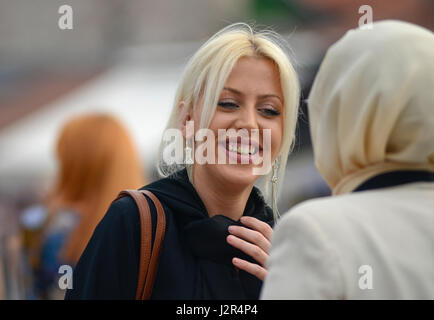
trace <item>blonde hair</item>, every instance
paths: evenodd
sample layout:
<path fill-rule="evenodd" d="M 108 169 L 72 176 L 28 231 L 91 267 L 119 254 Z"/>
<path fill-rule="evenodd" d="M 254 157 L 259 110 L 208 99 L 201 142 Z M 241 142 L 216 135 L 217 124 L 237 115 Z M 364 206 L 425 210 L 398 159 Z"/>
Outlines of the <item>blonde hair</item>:
<path fill-rule="evenodd" d="M 171 115 L 166 129 L 179 128 L 179 104 L 184 100 L 186 109 L 196 111 L 196 104 L 201 96 L 203 100 L 203 107 L 199 127 L 208 129 L 216 108 L 220 94 L 228 77 L 237 61 L 242 57 L 263 57 L 272 60 L 278 67 L 284 100 L 284 128 L 282 144 L 278 154 L 280 158 L 280 163 L 277 175 L 279 181 L 277 189 L 278 191 L 284 176 L 287 159 L 295 140 L 295 131 L 297 122 L 300 91 L 299 81 L 290 59 L 290 47 L 280 35 L 270 30 L 255 31 L 250 25 L 243 23 L 236 23 L 223 28 L 202 45 L 187 63 L 179 86 L 177 90 Z M 168 165 L 164 162 L 163 153 L 166 143 L 162 141 L 160 145 L 158 169 L 160 175 L 167 176 L 185 167 L 192 183 L 192 166 L 175 164 Z M 270 173 L 265 177 L 264 190 L 265 196 L 269 197 L 269 189 Z"/>
<path fill-rule="evenodd" d="M 77 208 L 81 218 L 79 224 L 69 237 L 62 250 L 62 257 L 67 261 L 76 263 L 90 238 L 96 226 L 103 216 L 112 201 L 122 189 L 137 188 L 145 184 L 145 179 L 133 141 L 124 127 L 118 120 L 109 115 L 103 114 L 89 114 L 75 117 L 69 120 L 63 127 L 57 142 L 57 156 L 59 164 L 59 171 L 53 188 L 48 196 L 47 204 L 51 214 L 56 214 L 61 208 Z"/>

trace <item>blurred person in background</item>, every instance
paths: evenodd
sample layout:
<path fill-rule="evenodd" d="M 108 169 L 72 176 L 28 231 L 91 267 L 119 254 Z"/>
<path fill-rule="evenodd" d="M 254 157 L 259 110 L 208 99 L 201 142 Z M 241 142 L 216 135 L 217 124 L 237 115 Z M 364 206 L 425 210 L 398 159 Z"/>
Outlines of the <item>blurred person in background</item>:
<path fill-rule="evenodd" d="M 268 266 L 269 270 L 261 295 L 262 299 L 434 299 L 434 58 L 434 34 L 429 30 L 409 23 L 397 21 L 381 21 L 373 24 L 372 30 L 352 29 L 328 50 L 316 77 L 308 100 L 311 134 L 317 168 L 332 189 L 334 196 L 307 201 L 298 205 L 285 214 L 275 230 Z"/>
<path fill-rule="evenodd" d="M 164 158 L 168 145 L 161 143 L 159 171 L 166 177 L 142 188 L 153 192 L 162 203 L 166 216 L 166 231 L 151 299 L 258 299 L 262 281 L 266 274 L 265 263 L 267 259 L 275 213 L 265 201 L 260 190 L 254 185 L 260 176 L 253 169 L 258 166 L 250 161 L 245 164 L 240 163 L 240 157 L 269 156 L 275 178 L 273 185 L 282 180 L 287 158 L 294 142 L 300 90 L 297 76 L 291 63 L 286 42 L 277 34 L 270 31 L 256 32 L 247 24 L 234 24 L 223 29 L 206 42 L 195 54 L 186 66 L 175 100 L 167 128 L 182 132 L 181 150 L 189 148 L 196 151 L 199 144 L 192 140 L 199 128 L 208 128 L 213 134 L 212 143 L 216 156 L 220 152 L 226 159 L 225 164 L 212 163 L 168 164 Z M 140 225 L 139 213 L 133 198 L 125 197 L 114 202 L 96 229 L 74 272 L 74 288 L 67 290 L 66 299 L 135 299 L 139 273 Z M 232 146 L 225 135 L 223 142 L 217 139 L 219 129 L 248 130 L 249 146 L 241 146 L 238 139 Z M 263 151 L 262 136 L 265 129 L 271 130 L 271 150 Z M 260 132 L 260 141 L 254 141 L 250 134 L 253 128 Z M 155 226 L 156 213 L 154 205 L 148 201 Z M 187 121 L 194 121 L 194 132 L 188 133 Z M 273 175 L 268 172 L 263 181 L 268 185 Z M 230 165 L 228 158 L 237 160 Z"/>
<path fill-rule="evenodd" d="M 59 266 L 64 264 L 74 266 L 84 249 L 92 234 L 94 229 L 104 214 L 114 197 L 123 189 L 137 188 L 145 182 L 138 156 L 132 140 L 124 126 L 111 115 L 101 114 L 89 114 L 76 117 L 68 121 L 63 128 L 57 143 L 57 154 L 59 169 L 53 188 L 49 193 L 43 206 L 38 206 L 28 209 L 22 216 L 22 224 L 26 231 L 26 240 L 31 265 L 34 271 L 34 287 L 36 298 L 49 299 L 63 298 L 64 292 L 58 288 Z"/>
<path fill-rule="evenodd" d="M 0 300 L 11 300 L 22 299 L 25 294 L 25 279 L 26 273 L 24 269 L 22 243 L 21 231 L 19 223 L 19 210 L 15 203 L 4 197 L 0 197 Z"/>

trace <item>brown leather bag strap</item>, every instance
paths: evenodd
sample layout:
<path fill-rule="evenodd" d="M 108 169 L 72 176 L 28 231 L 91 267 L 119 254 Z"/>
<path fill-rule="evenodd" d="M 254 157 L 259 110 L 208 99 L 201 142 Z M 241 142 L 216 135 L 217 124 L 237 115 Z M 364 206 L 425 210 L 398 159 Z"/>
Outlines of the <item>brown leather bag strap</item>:
<path fill-rule="evenodd" d="M 151 295 L 154 284 L 158 266 L 159 259 L 161 251 L 162 243 L 164 239 L 166 227 L 166 219 L 164 210 L 160 202 L 156 196 L 151 192 L 147 190 L 140 190 L 141 193 L 145 194 L 150 197 L 154 204 L 156 208 L 157 212 L 157 221 L 155 238 L 154 243 L 152 249 L 152 254 L 150 260 L 149 267 L 146 278 L 146 281 L 143 289 L 142 300 L 149 299 Z"/>
<path fill-rule="evenodd" d="M 122 190 L 115 201 L 127 195 L 133 198 L 139 210 L 141 227 L 140 259 L 137 290 L 136 291 L 136 300 L 145 299 L 149 299 L 151 295 L 153 286 L 155 281 L 155 277 L 158 265 L 159 256 L 161 251 L 161 246 L 164 239 L 166 223 L 164 210 L 158 199 L 150 191 L 144 190 Z M 145 194 L 153 201 L 157 211 L 157 222 L 155 240 L 151 251 L 152 237 L 152 222 L 150 209 Z"/>

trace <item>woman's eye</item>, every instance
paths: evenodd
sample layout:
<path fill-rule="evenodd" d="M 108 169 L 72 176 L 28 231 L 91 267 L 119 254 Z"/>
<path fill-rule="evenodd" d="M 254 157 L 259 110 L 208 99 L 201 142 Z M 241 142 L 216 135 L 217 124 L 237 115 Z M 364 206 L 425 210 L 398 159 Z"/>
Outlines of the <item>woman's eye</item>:
<path fill-rule="evenodd" d="M 276 116 L 280 115 L 280 112 L 272 108 L 262 108 L 261 110 L 260 108 L 260 112 L 267 116 L 273 117 Z"/>
<path fill-rule="evenodd" d="M 238 108 L 238 105 L 232 102 L 218 102 L 218 106 L 222 107 L 226 109 L 234 109 Z"/>

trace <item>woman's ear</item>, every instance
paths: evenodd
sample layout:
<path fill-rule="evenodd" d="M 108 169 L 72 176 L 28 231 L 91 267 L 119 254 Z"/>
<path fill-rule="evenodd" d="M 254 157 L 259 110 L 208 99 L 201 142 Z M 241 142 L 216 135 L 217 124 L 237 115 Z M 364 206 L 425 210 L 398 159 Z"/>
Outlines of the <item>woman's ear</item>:
<path fill-rule="evenodd" d="M 186 129 L 187 121 L 189 121 L 191 120 L 191 116 L 189 111 L 186 106 L 185 101 L 180 101 L 179 105 L 178 106 L 178 114 L 179 128 L 181 129 L 183 137 L 186 138 Z"/>

